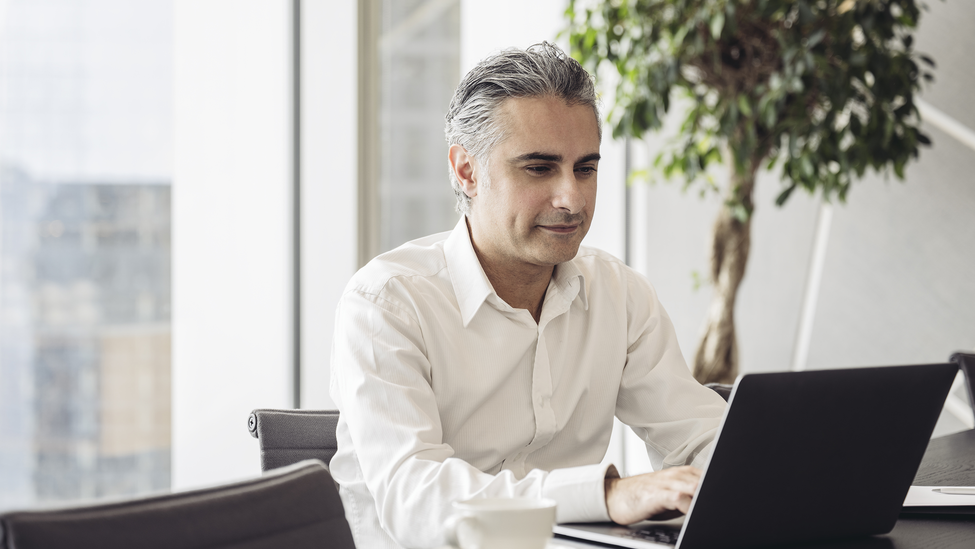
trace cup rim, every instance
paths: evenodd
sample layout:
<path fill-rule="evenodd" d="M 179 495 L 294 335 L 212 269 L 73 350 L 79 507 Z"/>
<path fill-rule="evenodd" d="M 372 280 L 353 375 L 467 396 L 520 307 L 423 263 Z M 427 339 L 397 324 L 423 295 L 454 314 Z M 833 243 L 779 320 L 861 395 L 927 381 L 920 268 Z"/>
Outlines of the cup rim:
<path fill-rule="evenodd" d="M 551 509 L 556 507 L 556 502 L 549 498 L 523 497 L 514 497 L 502 498 L 475 498 L 454 502 L 453 507 L 458 510 L 469 511 L 521 511 Z"/>

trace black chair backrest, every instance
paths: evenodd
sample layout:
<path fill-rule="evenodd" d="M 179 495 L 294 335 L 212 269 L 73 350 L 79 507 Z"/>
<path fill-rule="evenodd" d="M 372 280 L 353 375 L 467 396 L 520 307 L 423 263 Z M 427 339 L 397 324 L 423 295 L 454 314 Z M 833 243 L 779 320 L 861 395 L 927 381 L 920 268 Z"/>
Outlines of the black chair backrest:
<path fill-rule="evenodd" d="M 975 354 L 967 353 L 957 352 L 951 355 L 950 360 L 957 363 L 964 374 L 967 382 L 966 386 L 969 398 L 969 403 L 975 412 Z"/>
<path fill-rule="evenodd" d="M 60 509 L 10 512 L 0 515 L 0 546 L 4 549 L 133 549 L 171 549 L 176 548 L 209 549 L 307 549 L 327 547 L 335 549 L 354 549 L 354 544 L 341 501 L 327 468 L 320 461 L 307 461 L 251 480 L 199 490 Z"/>
<path fill-rule="evenodd" d="M 251 412 L 248 421 L 248 430 L 259 441 L 262 470 L 266 471 L 308 459 L 318 459 L 328 464 L 337 450 L 336 431 L 339 415 L 338 410 L 292 410 L 258 409 Z"/>
<path fill-rule="evenodd" d="M 717 393 L 726 401 L 729 399 L 731 392 L 733 388 L 733 385 L 714 383 L 709 383 L 704 385 Z"/>

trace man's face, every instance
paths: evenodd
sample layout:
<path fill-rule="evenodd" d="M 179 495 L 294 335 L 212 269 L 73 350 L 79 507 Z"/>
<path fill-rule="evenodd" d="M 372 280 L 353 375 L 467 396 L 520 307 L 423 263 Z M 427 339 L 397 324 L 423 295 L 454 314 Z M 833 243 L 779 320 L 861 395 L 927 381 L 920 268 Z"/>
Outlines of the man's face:
<path fill-rule="evenodd" d="M 487 186 L 475 167 L 472 209 L 469 218 L 475 247 L 487 261 L 502 261 L 507 267 L 536 266 L 552 266 L 572 259 L 589 228 L 593 216 L 597 186 L 597 166 L 599 158 L 599 136 L 596 117 L 590 107 L 583 105 L 568 106 L 563 100 L 553 97 L 513 98 L 505 100 L 500 109 L 506 137 L 489 156 Z"/>

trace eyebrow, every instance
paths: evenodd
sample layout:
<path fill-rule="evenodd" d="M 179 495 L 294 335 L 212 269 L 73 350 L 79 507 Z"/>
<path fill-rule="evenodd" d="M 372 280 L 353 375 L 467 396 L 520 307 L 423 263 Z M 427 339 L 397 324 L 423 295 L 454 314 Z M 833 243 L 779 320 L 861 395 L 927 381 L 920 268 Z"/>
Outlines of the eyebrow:
<path fill-rule="evenodd" d="M 563 155 L 538 152 L 531 152 L 516 157 L 511 160 L 511 163 L 516 163 L 535 160 L 558 163 L 562 162 L 564 159 Z M 575 162 L 577 164 L 581 164 L 594 161 L 598 161 L 601 157 L 599 153 L 591 153 L 584 156 Z"/>

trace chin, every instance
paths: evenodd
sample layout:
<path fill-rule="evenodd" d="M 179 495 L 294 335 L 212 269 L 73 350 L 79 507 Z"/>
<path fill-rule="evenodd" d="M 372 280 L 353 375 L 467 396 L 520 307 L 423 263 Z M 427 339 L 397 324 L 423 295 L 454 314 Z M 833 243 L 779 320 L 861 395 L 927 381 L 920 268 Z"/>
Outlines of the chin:
<path fill-rule="evenodd" d="M 579 247 L 579 243 L 572 246 L 564 246 L 550 247 L 543 249 L 539 255 L 539 259 L 546 264 L 555 265 L 569 261 L 577 255 Z"/>

